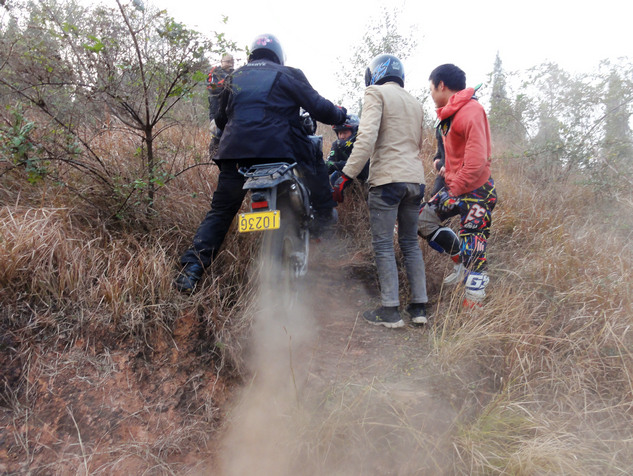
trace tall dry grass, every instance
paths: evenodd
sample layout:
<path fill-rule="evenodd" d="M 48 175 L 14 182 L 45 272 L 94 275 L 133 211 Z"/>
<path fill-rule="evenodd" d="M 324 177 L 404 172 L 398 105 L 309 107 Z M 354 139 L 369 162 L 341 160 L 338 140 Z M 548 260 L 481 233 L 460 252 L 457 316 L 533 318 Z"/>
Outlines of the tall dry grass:
<path fill-rule="evenodd" d="M 442 288 L 441 281 L 450 264 L 422 243 L 426 261 L 433 316 L 428 328 L 428 351 L 418 357 L 433 369 L 432 385 L 425 386 L 429 400 L 451 394 L 452 411 L 440 408 L 434 417 L 449 419 L 449 431 L 440 435 L 424 431 L 430 414 L 406 403 L 388 400 L 391 390 L 380 379 L 362 387 L 341 380 L 315 397 L 318 413 L 306 413 L 303 405 L 292 406 L 293 431 L 278 445 L 291 447 L 286 464 L 288 474 L 326 474 L 344 468 L 353 474 L 487 474 L 633 474 L 633 373 L 631 247 L 622 231 L 630 227 L 631 203 L 612 203 L 606 208 L 618 218 L 618 233 L 612 233 L 602 200 L 578 181 L 540 181 L 525 170 L 520 158 L 494 161 L 493 174 L 501 197 L 494 213 L 490 246 L 491 282 L 485 307 L 472 311 L 461 309 L 461 290 Z M 100 356 L 128 349 L 143 356 L 149 369 L 153 355 L 165 359 L 159 341 L 167 336 L 176 340 L 183 318 L 202 324 L 190 348 L 216 376 L 239 380 L 247 375 L 245 337 L 250 333 L 257 294 L 253 273 L 258 244 L 257 238 L 229 233 L 225 248 L 209 271 L 198 294 L 185 298 L 170 287 L 179 258 L 208 208 L 217 176 L 213 165 L 195 165 L 205 162 L 208 135 L 196 127 L 169 131 L 162 146 L 180 159 L 174 170 L 193 166 L 158 192 L 154 217 L 132 210 L 118 222 L 106 221 L 95 209 L 85 207 L 69 192 L 44 183 L 31 187 L 6 174 L 0 180 L 0 328 L 3 333 L 2 360 L 20 371 L 3 377 L 2 401 L 5 421 L 13 419 L 12 450 L 30 462 L 47 443 L 38 441 L 38 425 L 30 423 L 41 382 L 51 382 L 51 365 L 43 365 L 48 347 L 59 355 L 69 348 Z M 363 187 L 354 187 L 340 209 L 341 267 L 353 275 L 375 280 Z M 89 467 L 97 474 L 104 474 L 132 454 L 141 471 L 157 467 L 162 475 L 181 471 L 186 464 L 171 465 L 169 456 L 193 444 L 181 428 L 166 439 L 150 439 L 116 449 L 116 460 Z M 205 433 L 219 430 L 215 380 L 201 402 L 197 399 L 198 385 L 187 396 L 200 407 L 187 412 L 189 427 L 201 442 Z M 60 462 L 58 468 L 88 467 L 89 458 L 66 448 L 74 463 Z M 116 167 L 126 167 L 124 151 L 104 139 L 103 150 L 111 150 Z M 386 446 L 391 450 L 389 462 L 401 461 L 400 468 L 388 467 L 380 457 Z M 427 172 L 434 146 L 431 134 L 424 154 Z M 113 363 L 100 376 L 115 372 Z M 45 469 L 55 472 L 55 460 Z"/>
<path fill-rule="evenodd" d="M 277 474 L 487 474 L 582 474 L 624 475 L 633 473 L 631 404 L 633 400 L 631 321 L 633 314 L 630 292 L 632 247 L 600 211 L 604 205 L 575 176 L 566 181 L 528 179 L 519 157 L 495 163 L 495 178 L 499 191 L 499 204 L 494 213 L 490 246 L 491 282 L 485 306 L 470 310 L 462 308 L 463 288 L 442 288 L 441 281 L 447 269 L 447 261 L 424 246 L 433 316 L 428 329 L 429 349 L 415 357 L 431 369 L 416 391 L 402 391 L 382 374 L 369 384 L 343 379 L 330 384 L 310 402 L 304 400 L 288 404 L 289 412 L 276 420 L 272 411 L 266 426 L 276 428 L 270 453 L 281 459 L 273 466 Z M 341 208 L 340 233 L 349 238 L 340 266 L 349 273 L 372 276 L 373 270 L 371 247 L 366 227 L 367 211 L 359 188 Z M 618 227 L 630 211 L 627 203 L 614 204 Z"/>
<path fill-rule="evenodd" d="M 499 204 L 493 215 L 493 232 L 490 242 L 491 280 L 489 300 L 478 312 L 464 312 L 451 298 L 453 294 L 443 293 L 438 307 L 440 312 L 433 330 L 435 356 L 444 367 L 472 366 L 473 362 L 485 369 L 491 380 L 491 400 L 467 420 L 462 422 L 454 442 L 463 465 L 459 472 L 474 474 L 626 474 L 633 472 L 631 410 L 633 404 L 631 319 L 633 315 L 631 269 L 632 248 L 595 214 L 593 192 L 572 182 L 542 183 L 526 180 L 519 159 L 495 166 L 495 177 L 499 192 Z"/>
<path fill-rule="evenodd" d="M 182 254 L 207 210 L 217 177 L 216 168 L 208 163 L 208 132 L 199 128 L 183 128 L 166 132 L 161 148 L 169 148 L 188 168 L 158 191 L 153 215 L 144 206 L 132 207 L 116 218 L 104 212 L 111 204 L 94 207 L 73 193 L 82 186 L 68 187 L 45 181 L 30 185 L 15 170 L 0 176 L 0 399 L 3 447 L 0 451 L 0 472 L 29 468 L 41 474 L 67 474 L 72 468 L 92 474 L 110 474 L 113 468 L 123 472 L 159 468 L 170 473 L 183 465 L 173 457 L 189 446 L 203 449 L 220 424 L 220 403 L 228 397 L 227 383 L 241 376 L 243 364 L 242 339 L 252 323 L 243 314 L 252 299 L 250 276 L 255 238 L 228 236 L 225 249 L 207 274 L 201 291 L 192 297 L 183 296 L 171 286 Z M 113 133 L 99 135 L 99 152 L 111 157 L 110 166 L 124 174 L 134 152 Z M 91 372 L 94 359 L 114 362 L 108 372 Z M 122 399 L 111 407 L 88 403 L 96 397 Z M 138 408 L 129 413 L 116 409 L 119 405 Z M 65 407 L 74 407 L 75 427 Z M 107 447 L 119 430 L 121 442 Z M 94 189 L 92 197 L 107 195 L 108 191 Z M 186 168 L 174 162 L 174 170 Z M 82 435 L 84 448 L 78 451 Z"/>

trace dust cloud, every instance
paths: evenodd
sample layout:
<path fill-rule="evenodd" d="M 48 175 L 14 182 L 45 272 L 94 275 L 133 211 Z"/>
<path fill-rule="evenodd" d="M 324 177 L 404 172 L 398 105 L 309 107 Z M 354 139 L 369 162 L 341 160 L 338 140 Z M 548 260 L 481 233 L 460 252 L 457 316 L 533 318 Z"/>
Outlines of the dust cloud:
<path fill-rule="evenodd" d="M 427 390 L 428 369 L 392 373 L 394 365 L 410 365 L 411 356 L 401 352 L 401 361 L 393 360 L 389 352 L 400 352 L 394 344 L 406 334 L 386 332 L 358 322 L 358 310 L 340 305 L 344 300 L 333 296 L 319 284 L 318 277 L 298 291 L 299 298 L 290 305 L 280 297 L 278 288 L 262 286 L 256 309 L 252 309 L 253 323 L 248 360 L 251 379 L 246 383 L 238 400 L 228 413 L 225 433 L 219 449 L 218 474 L 224 476 L 245 475 L 306 476 L 330 474 L 367 475 L 442 474 L 445 462 L 438 448 L 446 444 L 444 438 L 455 415 L 443 402 L 432 401 Z M 361 296 L 363 307 L 370 297 L 365 293 L 355 296 L 349 281 L 341 279 L 334 287 L 347 293 L 348 303 Z M 359 332 L 362 343 L 358 348 L 351 344 Z M 414 356 L 419 357 L 420 348 L 411 340 Z M 309 274 L 311 280 L 316 273 L 313 266 Z"/>
<path fill-rule="evenodd" d="M 238 402 L 228 416 L 229 425 L 222 452 L 221 475 L 285 475 L 292 464 L 292 452 L 287 450 L 289 443 L 295 441 L 298 431 L 298 410 L 301 406 L 301 387 L 306 378 L 306 370 L 309 364 L 310 350 L 317 336 L 317 328 L 313 313 L 299 295 L 295 297 L 280 296 L 280 290 L 275 286 L 267 286 L 265 281 L 260 287 L 259 308 L 254 310 L 252 333 L 248 363 L 252 378 L 245 386 Z"/>

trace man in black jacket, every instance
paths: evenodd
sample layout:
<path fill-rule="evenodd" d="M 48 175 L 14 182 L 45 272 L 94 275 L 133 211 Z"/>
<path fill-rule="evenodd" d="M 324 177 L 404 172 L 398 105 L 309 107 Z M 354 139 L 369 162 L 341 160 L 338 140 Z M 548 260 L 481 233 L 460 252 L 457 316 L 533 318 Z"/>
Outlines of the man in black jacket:
<path fill-rule="evenodd" d="M 238 168 L 259 163 L 284 160 L 297 163 L 304 173 L 310 192 L 316 222 L 323 227 L 333 224 L 335 220 L 334 208 L 337 204 L 333 201 L 325 163 L 315 159 L 313 146 L 302 126 L 301 108 L 305 109 L 313 119 L 328 124 L 342 124 L 346 119 L 346 111 L 319 95 L 312 87 L 301 70 L 284 66 L 284 53 L 276 37 L 268 33 L 257 37 L 251 46 L 249 61 L 226 79 L 215 120 L 222 133 L 215 161 L 220 169 L 217 187 L 212 199 L 211 208 L 197 230 L 192 246 L 181 257 L 182 270 L 174 283 L 180 291 L 191 292 L 217 253 L 234 217 L 239 210 L 246 193 L 243 189 L 244 177 L 238 172 Z"/>
<path fill-rule="evenodd" d="M 214 66 L 209 72 L 207 80 L 207 87 L 209 94 L 208 100 L 209 102 L 209 117 L 210 121 L 214 121 L 214 120 L 219 108 L 220 96 L 222 92 L 225 79 L 229 75 L 234 72 L 234 58 L 230 53 L 226 53 L 222 56 L 220 66 Z"/>
<path fill-rule="evenodd" d="M 226 53 L 222 56 L 220 66 L 214 66 L 208 74 L 207 83 L 209 110 L 210 130 L 212 138 L 210 146 L 210 154 L 219 143 L 219 136 L 221 132 L 217 127 L 215 121 L 215 117 L 219 109 L 220 99 L 221 94 L 224 88 L 224 82 L 229 75 L 234 72 L 234 57 L 230 53 Z"/>

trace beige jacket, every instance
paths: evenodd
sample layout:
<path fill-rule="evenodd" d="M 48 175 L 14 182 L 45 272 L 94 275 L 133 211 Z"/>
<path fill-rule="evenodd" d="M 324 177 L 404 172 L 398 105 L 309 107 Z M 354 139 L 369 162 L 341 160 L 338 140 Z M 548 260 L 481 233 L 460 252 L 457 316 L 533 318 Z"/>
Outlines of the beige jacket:
<path fill-rule="evenodd" d="M 422 144 L 423 110 L 421 104 L 398 84 L 394 82 L 388 82 L 382 85 L 373 85 L 366 88 L 364 98 L 362 115 L 356 140 L 351 154 L 342 172 L 350 178 L 355 178 L 362 170 L 367 161 L 371 158 L 368 182 L 371 187 L 400 182 L 411 183 L 424 183 L 424 173 L 422 161 L 419 155 Z"/>

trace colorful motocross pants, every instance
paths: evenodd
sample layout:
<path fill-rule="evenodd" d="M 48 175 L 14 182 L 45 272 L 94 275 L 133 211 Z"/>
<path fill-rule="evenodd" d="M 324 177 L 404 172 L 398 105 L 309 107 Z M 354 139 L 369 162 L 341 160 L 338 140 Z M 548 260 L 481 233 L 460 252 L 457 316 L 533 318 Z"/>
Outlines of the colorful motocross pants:
<path fill-rule="evenodd" d="M 440 212 L 437 206 L 442 189 L 423 206 L 419 216 L 419 234 L 427 239 L 431 236 L 441 227 L 443 222 L 456 215 L 460 215 L 460 229 L 458 234 L 460 238 L 460 255 L 462 263 L 470 270 L 480 272 L 484 271 L 487 266 L 487 260 L 486 251 L 492 220 L 491 214 L 497 202 L 497 195 L 493 179 L 491 177 L 484 185 L 473 191 L 456 197 L 456 202 L 450 211 Z"/>

